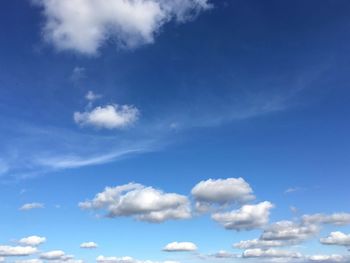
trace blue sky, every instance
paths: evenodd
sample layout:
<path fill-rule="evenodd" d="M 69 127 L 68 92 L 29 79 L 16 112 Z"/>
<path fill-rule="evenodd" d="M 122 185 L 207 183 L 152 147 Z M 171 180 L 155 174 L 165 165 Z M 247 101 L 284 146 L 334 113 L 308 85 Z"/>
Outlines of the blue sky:
<path fill-rule="evenodd" d="M 242 0 L 223 1 L 209 0 L 12 0 L 2 4 L 0 19 L 0 209 L 0 262 L 33 263 L 143 263 L 168 262 L 350 262 L 350 213 L 349 204 L 350 138 L 349 107 L 350 59 L 350 2 L 343 0 L 276 1 Z"/>

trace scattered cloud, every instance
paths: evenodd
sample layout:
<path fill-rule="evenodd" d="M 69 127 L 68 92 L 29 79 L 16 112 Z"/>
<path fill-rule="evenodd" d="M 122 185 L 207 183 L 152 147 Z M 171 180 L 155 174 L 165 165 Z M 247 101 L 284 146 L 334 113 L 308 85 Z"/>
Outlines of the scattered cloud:
<path fill-rule="evenodd" d="M 303 188 L 297 187 L 291 187 L 293 188 L 289 188 L 284 191 L 285 194 L 288 194 L 303 190 Z"/>
<path fill-rule="evenodd" d="M 129 183 L 129 184 L 113 187 L 106 187 L 104 191 L 97 194 L 93 200 L 83 202 L 79 203 L 79 208 L 86 209 L 98 210 L 102 209 L 107 211 L 107 216 L 113 218 L 123 216 L 132 216 L 139 220 L 156 223 L 165 221 L 171 219 L 186 219 L 191 217 L 191 214 L 188 197 L 173 193 L 165 193 L 160 190 L 134 183 Z"/>
<path fill-rule="evenodd" d="M 50 251 L 40 254 L 40 258 L 46 260 L 58 260 L 67 259 L 65 252 L 61 250 L 53 250 L 51 251 Z"/>
<path fill-rule="evenodd" d="M 46 238 L 45 237 L 35 236 L 28 236 L 30 237 L 26 237 L 19 240 L 18 243 L 21 245 L 33 246 L 37 246 L 46 242 Z"/>
<path fill-rule="evenodd" d="M 247 249 L 264 248 L 279 247 L 287 245 L 286 243 L 280 240 L 268 240 L 254 239 L 252 240 L 241 241 L 239 242 L 234 244 L 233 247 L 241 249 Z"/>
<path fill-rule="evenodd" d="M 44 208 L 44 204 L 40 203 L 33 202 L 35 203 L 29 203 L 25 204 L 21 207 L 20 208 L 21 211 L 27 211 L 35 209 L 40 209 Z"/>
<path fill-rule="evenodd" d="M 100 255 L 96 259 L 97 263 L 180 263 L 176 261 L 156 261 L 144 260 L 146 261 L 138 260 L 128 256 L 122 257 L 108 257 Z"/>
<path fill-rule="evenodd" d="M 261 257 L 266 258 L 301 258 L 302 256 L 300 253 L 292 251 L 285 250 L 267 249 L 262 249 L 256 248 L 258 249 L 249 249 L 244 251 L 243 253 L 243 257 L 246 258 L 257 258 Z"/>
<path fill-rule="evenodd" d="M 36 0 L 33 2 L 43 8 L 43 14 L 46 18 L 45 25 L 43 29 L 45 38 L 48 42 L 52 43 L 58 50 L 71 50 L 85 54 L 95 54 L 102 45 L 110 39 L 114 40 L 118 47 L 125 48 L 134 48 L 144 44 L 153 43 L 155 35 L 164 24 L 172 20 L 180 22 L 185 22 L 191 19 L 198 13 L 211 7 L 207 0 L 175 0 L 171 1 L 155 0 L 141 0 L 137 1 L 127 0 L 118 0 L 114 1 L 104 0 Z"/>
<path fill-rule="evenodd" d="M 322 214 L 304 215 L 302 219 L 304 223 L 309 224 L 331 224 L 340 226 L 345 225 L 349 225 L 350 223 L 350 213 L 335 213 L 330 215 Z"/>
<path fill-rule="evenodd" d="M 281 241 L 293 243 L 298 243 L 307 239 L 308 239 L 318 233 L 319 229 L 318 225 L 310 224 L 303 224 L 297 223 L 290 221 L 279 221 L 267 227 L 262 234 L 260 238 L 261 240 L 270 241 Z"/>
<path fill-rule="evenodd" d="M 13 262 L 15 263 L 43 263 L 43 261 L 39 259 L 24 259 L 22 260 L 17 260 Z"/>
<path fill-rule="evenodd" d="M 193 251 L 197 250 L 197 245 L 191 242 L 173 242 L 168 244 L 163 248 L 163 251 L 170 252 L 178 252 Z"/>
<path fill-rule="evenodd" d="M 97 248 L 99 246 L 94 242 L 85 242 L 81 244 L 80 243 L 80 248 L 91 249 Z"/>
<path fill-rule="evenodd" d="M 192 190 L 191 192 L 194 197 L 196 201 L 196 207 L 198 211 L 207 211 L 212 204 L 217 204 L 222 205 L 232 203 L 243 203 L 254 199 L 253 191 L 249 184 L 242 178 L 229 178 L 225 179 L 211 179 L 204 181 L 199 182 Z"/>
<path fill-rule="evenodd" d="M 96 94 L 92 91 L 88 91 L 86 95 L 85 94 L 85 99 L 91 102 L 92 102 L 98 99 L 102 98 L 102 95 L 98 94 Z"/>
<path fill-rule="evenodd" d="M 222 225 L 227 229 L 231 229 L 239 231 L 242 230 L 250 230 L 256 228 L 260 228 L 268 224 L 269 220 L 270 210 L 275 206 L 267 201 L 254 205 L 243 205 L 240 209 L 229 212 L 218 213 L 214 213 L 212 216 L 213 219 Z"/>
<path fill-rule="evenodd" d="M 327 245 L 332 245 L 345 246 L 350 247 L 350 234 L 345 234 L 339 231 L 335 231 L 337 232 L 331 232 L 329 236 L 325 238 L 321 238 L 320 241 L 322 244 Z"/>
<path fill-rule="evenodd" d="M 71 77 L 71 81 L 75 84 L 78 84 L 80 80 L 84 79 L 86 76 L 86 69 L 83 67 L 75 67 L 73 70 Z"/>
<path fill-rule="evenodd" d="M 92 126 L 97 128 L 114 129 L 118 129 L 127 127 L 133 124 L 138 120 L 139 114 L 139 110 L 135 107 L 131 105 L 124 105 L 110 104 L 112 105 L 100 106 L 95 108 L 90 111 L 80 112 L 75 112 L 73 116 L 76 123 L 82 126 Z"/>
<path fill-rule="evenodd" d="M 332 255 L 313 255 L 308 257 L 309 262 L 314 262 L 331 263 L 342 263 L 349 262 L 350 258 L 349 256 L 347 256 L 334 254 Z"/>
<path fill-rule="evenodd" d="M 216 253 L 209 255 L 209 257 L 214 258 L 223 259 L 227 258 L 225 259 L 232 258 L 237 258 L 240 256 L 236 254 L 234 254 L 224 250 L 221 250 Z"/>
<path fill-rule="evenodd" d="M 37 248 L 36 247 L 28 246 L 12 246 L 0 245 L 0 255 L 1 257 L 20 256 L 26 256 L 34 254 L 38 252 Z"/>

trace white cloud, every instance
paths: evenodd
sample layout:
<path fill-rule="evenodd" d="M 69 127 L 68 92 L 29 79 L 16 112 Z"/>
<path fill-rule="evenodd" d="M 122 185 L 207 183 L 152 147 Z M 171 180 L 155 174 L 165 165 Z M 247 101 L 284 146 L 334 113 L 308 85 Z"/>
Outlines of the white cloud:
<path fill-rule="evenodd" d="M 228 252 L 224 250 L 222 250 L 218 251 L 218 252 L 208 256 L 211 257 L 212 259 L 212 257 L 220 259 L 231 258 L 238 258 L 239 256 L 239 255 Z"/>
<path fill-rule="evenodd" d="M 43 13 L 46 19 L 44 30 L 44 35 L 47 41 L 51 42 L 58 50 L 71 50 L 86 54 L 95 54 L 97 51 L 107 40 L 112 39 L 117 43 L 118 47 L 133 48 L 143 44 L 152 43 L 155 35 L 164 24 L 173 19 L 180 22 L 184 22 L 190 19 L 197 13 L 210 7 L 208 0 L 140 0 L 136 1 L 130 0 L 37 0 L 33 1 L 43 8 Z"/>
<path fill-rule="evenodd" d="M 335 213 L 330 215 L 322 214 L 305 215 L 302 217 L 302 221 L 306 224 L 325 224 L 344 225 L 349 225 L 350 223 L 350 213 Z"/>
<path fill-rule="evenodd" d="M 278 241 L 287 241 L 293 243 L 297 243 L 305 240 L 313 236 L 319 231 L 319 227 L 317 225 L 309 224 L 300 224 L 290 221 L 279 221 L 267 227 L 264 231 L 260 239 L 265 240 Z"/>
<path fill-rule="evenodd" d="M 52 250 L 54 251 L 50 251 L 40 254 L 40 258 L 46 260 L 59 260 L 68 259 L 72 257 L 70 256 L 67 257 L 64 251 L 60 250 Z"/>
<path fill-rule="evenodd" d="M 37 248 L 36 247 L 26 246 L 8 246 L 0 245 L 0 255 L 1 257 L 18 256 L 26 256 L 31 255 L 38 252 Z"/>
<path fill-rule="evenodd" d="M 93 210 L 103 209 L 107 210 L 109 218 L 110 217 L 131 216 L 143 221 L 154 222 L 162 222 L 171 219 L 186 219 L 191 217 L 191 214 L 188 197 L 173 193 L 164 193 L 163 191 L 150 187 L 146 187 L 140 184 L 130 183 L 129 184 L 113 187 L 106 187 L 104 191 L 97 194 L 93 200 L 79 203 L 79 206 L 83 209 L 95 209 Z"/>
<path fill-rule="evenodd" d="M 102 97 L 102 95 L 98 94 L 96 94 L 92 91 L 88 91 L 86 95 L 85 94 L 85 99 L 91 102 L 92 102 Z"/>
<path fill-rule="evenodd" d="M 242 230 L 249 230 L 262 227 L 268 223 L 269 219 L 270 211 L 274 206 L 274 205 L 267 201 L 254 205 L 243 205 L 240 209 L 229 212 L 221 213 L 214 213 L 212 216 L 213 219 L 218 222 L 222 225 L 227 229 Z"/>
<path fill-rule="evenodd" d="M 350 246 L 350 234 L 345 234 L 339 231 L 335 231 L 337 232 L 331 232 L 329 236 L 325 238 L 321 238 L 320 241 L 322 244 L 329 245 L 349 246 Z"/>
<path fill-rule="evenodd" d="M 26 259 L 24 260 L 17 260 L 13 262 L 15 263 L 43 263 L 43 261 L 39 259 Z"/>
<path fill-rule="evenodd" d="M 254 199 L 253 191 L 249 184 L 242 178 L 228 178 L 226 179 L 211 179 L 204 181 L 199 182 L 192 190 L 191 192 L 197 202 L 196 206 L 199 211 L 204 210 L 212 204 L 215 203 L 223 205 L 229 203 L 243 203 Z"/>
<path fill-rule="evenodd" d="M 26 237 L 19 240 L 18 243 L 22 245 L 33 246 L 37 246 L 47 241 L 45 237 L 35 236 L 28 236 L 30 237 Z"/>
<path fill-rule="evenodd" d="M 328 263 L 332 263 L 343 262 L 341 263 L 349 262 L 350 258 L 349 256 L 347 256 L 334 254 L 332 255 L 313 255 L 308 257 L 308 260 L 311 262 L 317 262 Z"/>
<path fill-rule="evenodd" d="M 93 249 L 98 247 L 98 245 L 94 242 L 85 242 L 81 244 L 80 247 L 80 248 Z"/>
<path fill-rule="evenodd" d="M 262 249 L 256 248 L 258 249 L 249 249 L 244 251 L 243 253 L 243 257 L 248 258 L 252 258 L 265 257 L 270 258 L 268 257 L 275 258 L 299 258 L 303 256 L 300 253 L 292 251 L 285 250 L 267 249 Z"/>
<path fill-rule="evenodd" d="M 145 260 L 147 261 L 138 260 L 128 256 L 122 257 L 108 257 L 100 255 L 96 259 L 97 263 L 178 263 L 180 262 L 172 261 L 165 261 L 159 262 L 160 261 L 155 261 Z"/>
<path fill-rule="evenodd" d="M 5 260 L 5 258 L 4 257 L 0 257 L 0 262 L 4 262 Z"/>
<path fill-rule="evenodd" d="M 191 242 L 173 242 L 168 244 L 163 248 L 163 251 L 172 252 L 180 252 L 189 251 L 193 251 L 197 250 L 197 245 Z"/>
<path fill-rule="evenodd" d="M 268 240 L 254 239 L 252 240 L 241 241 L 239 242 L 234 244 L 233 247 L 241 249 L 264 248 L 277 247 L 288 245 L 288 244 L 282 241 L 278 240 Z"/>
<path fill-rule="evenodd" d="M 25 211 L 27 211 L 35 209 L 40 209 L 44 208 L 44 204 L 40 203 L 39 203 L 33 202 L 35 203 L 30 203 L 24 204 L 21 208 L 20 206 L 20 210 Z"/>
<path fill-rule="evenodd" d="M 93 126 L 99 128 L 114 129 L 118 129 L 127 127 L 135 123 L 138 119 L 139 115 L 139 111 L 136 107 L 129 105 L 124 105 L 110 104 L 112 105 L 100 106 L 95 108 L 90 111 L 80 112 L 75 112 L 73 117 L 75 122 L 80 125 L 85 126 Z"/>

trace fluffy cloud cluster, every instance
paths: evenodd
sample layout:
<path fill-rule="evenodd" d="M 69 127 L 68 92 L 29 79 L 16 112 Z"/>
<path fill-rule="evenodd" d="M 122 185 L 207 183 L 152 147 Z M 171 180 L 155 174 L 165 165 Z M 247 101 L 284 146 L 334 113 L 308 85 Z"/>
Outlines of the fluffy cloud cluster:
<path fill-rule="evenodd" d="M 163 251 L 172 252 L 180 252 L 189 251 L 193 251 L 197 250 L 197 246 L 194 243 L 190 242 L 174 242 L 167 244 L 163 249 Z"/>
<path fill-rule="evenodd" d="M 212 216 L 213 219 L 218 222 L 222 225 L 227 229 L 231 229 L 239 231 L 240 230 L 250 230 L 255 228 L 259 228 L 265 226 L 269 221 L 270 210 L 275 206 L 267 201 L 254 205 L 243 205 L 240 209 L 229 212 L 218 213 L 214 213 Z"/>
<path fill-rule="evenodd" d="M 252 239 L 254 240 L 249 240 L 241 241 L 237 243 L 234 244 L 233 247 L 241 249 L 246 249 L 263 248 L 280 247 L 286 245 L 288 245 L 284 242 L 279 240 L 270 240 Z"/>
<path fill-rule="evenodd" d="M 35 236 L 28 236 L 30 237 L 26 237 L 19 240 L 18 243 L 22 245 L 31 246 L 37 246 L 46 242 L 46 238 L 45 237 Z"/>
<path fill-rule="evenodd" d="M 329 236 L 325 238 L 321 238 L 320 241 L 322 244 L 329 245 L 350 246 L 350 234 L 348 234 L 348 235 L 338 231 L 336 232 L 331 232 Z"/>
<path fill-rule="evenodd" d="M 350 257 L 348 256 L 334 254 L 332 255 L 315 255 L 307 257 L 307 261 L 310 262 L 330 263 L 345 263 L 350 262 Z"/>
<path fill-rule="evenodd" d="M 37 248 L 36 247 L 26 246 L 12 246 L 0 245 L 0 255 L 1 257 L 18 256 L 26 256 L 31 255 L 38 252 Z"/>
<path fill-rule="evenodd" d="M 250 201 L 254 199 L 253 191 L 249 184 L 242 178 L 229 178 L 225 179 L 217 179 L 215 180 L 211 179 L 204 181 L 199 182 L 192 190 L 191 192 L 196 201 L 196 206 L 197 210 L 201 211 L 205 211 L 209 209 L 212 204 L 217 204 L 221 205 L 233 203 L 244 203 Z"/>
<path fill-rule="evenodd" d="M 118 129 L 127 127 L 133 124 L 137 121 L 139 115 L 139 111 L 136 107 L 129 105 L 124 105 L 110 104 L 112 105 L 100 106 L 95 108 L 90 111 L 80 112 L 75 112 L 73 116 L 75 122 L 80 125 L 85 126 L 91 126 L 99 128 L 114 129 Z"/>
<path fill-rule="evenodd" d="M 150 187 L 146 187 L 140 184 L 130 183 L 125 185 L 114 187 L 108 187 L 102 192 L 97 194 L 93 200 L 82 202 L 78 205 L 83 209 L 92 209 L 96 210 L 100 209 L 104 209 L 108 212 L 108 217 L 133 216 L 139 220 L 151 222 L 162 222 L 171 219 L 186 219 L 191 217 L 189 202 L 188 198 L 185 196 L 173 193 L 164 193 L 163 191 Z"/>
<path fill-rule="evenodd" d="M 47 41 L 51 42 L 58 50 L 72 50 L 86 54 L 94 54 L 107 40 L 111 39 L 115 41 L 118 47 L 133 48 L 143 44 L 154 42 L 154 36 L 165 23 L 173 19 L 179 22 L 184 22 L 192 18 L 201 11 L 208 9 L 210 5 L 207 0 L 101 0 L 33 0 L 36 4 L 43 8 L 43 13 L 46 19 L 44 30 L 44 35 Z"/>
<path fill-rule="evenodd" d="M 27 211 L 35 209 L 39 209 L 44 208 L 44 204 L 40 203 L 26 203 L 28 204 L 24 204 L 21 208 L 20 206 L 20 210 L 25 211 Z"/>

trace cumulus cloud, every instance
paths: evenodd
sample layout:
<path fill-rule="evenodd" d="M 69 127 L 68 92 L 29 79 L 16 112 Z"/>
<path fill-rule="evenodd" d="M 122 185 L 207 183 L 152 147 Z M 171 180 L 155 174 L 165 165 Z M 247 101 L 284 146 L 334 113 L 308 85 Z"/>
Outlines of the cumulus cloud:
<path fill-rule="evenodd" d="M 231 258 L 237 258 L 240 256 L 236 254 L 234 254 L 224 250 L 221 250 L 219 251 L 218 252 L 208 256 L 211 257 L 212 257 L 220 259 Z"/>
<path fill-rule="evenodd" d="M 104 191 L 97 194 L 93 200 L 83 202 L 79 203 L 80 208 L 85 209 L 91 209 L 96 210 L 103 209 L 107 211 L 107 216 L 113 218 L 113 217 L 130 216 L 134 217 L 139 220 L 157 223 L 172 219 L 186 219 L 191 217 L 191 214 L 188 197 L 173 193 L 165 193 L 160 190 L 133 183 L 128 184 L 114 187 L 106 187 Z"/>
<path fill-rule="evenodd" d="M 59 50 L 71 50 L 86 54 L 95 54 L 100 47 L 109 39 L 113 39 L 118 47 L 127 48 L 134 48 L 143 44 L 152 43 L 156 34 L 163 25 L 173 19 L 179 22 L 186 22 L 200 12 L 211 7 L 207 0 L 127 0 L 36 0 L 33 2 L 42 7 L 46 20 L 44 28 L 44 33 L 45 39 L 51 43 Z"/>
<path fill-rule="evenodd" d="M 191 192 L 194 197 L 196 201 L 196 206 L 199 211 L 204 211 L 212 204 L 217 204 L 221 205 L 231 203 L 243 203 L 254 199 L 253 191 L 249 184 L 242 178 L 229 178 L 225 179 L 211 179 L 204 181 L 199 182 L 192 190 Z"/>
<path fill-rule="evenodd" d="M 27 211 L 35 209 L 40 209 L 44 208 L 44 204 L 40 203 L 39 203 L 33 202 L 35 203 L 30 203 L 24 204 L 21 208 L 20 206 L 20 210 L 25 211 Z"/>
<path fill-rule="evenodd" d="M 322 214 L 305 215 L 302 217 L 302 221 L 306 224 L 330 224 L 337 225 L 341 226 L 350 224 L 350 213 L 335 213 L 330 215 Z"/>
<path fill-rule="evenodd" d="M 321 238 L 320 241 L 322 244 L 329 245 L 349 246 L 350 246 L 350 234 L 345 234 L 339 231 L 335 231 L 337 232 L 331 232 L 328 237 L 324 238 Z"/>
<path fill-rule="evenodd" d="M 42 263 L 43 261 L 39 259 L 25 259 L 23 260 L 17 260 L 13 262 L 15 263 Z"/>
<path fill-rule="evenodd" d="M 252 239 L 254 240 L 249 240 L 241 241 L 237 243 L 234 244 L 233 247 L 241 249 L 246 249 L 261 248 L 265 248 L 278 247 L 288 245 L 288 244 L 283 241 L 279 240 L 270 240 Z"/>
<path fill-rule="evenodd" d="M 98 247 L 98 245 L 94 242 L 85 242 L 81 244 L 80 247 L 80 248 L 93 249 Z"/>
<path fill-rule="evenodd" d="M 222 225 L 227 229 L 233 229 L 238 231 L 241 230 L 250 230 L 255 228 L 259 228 L 264 226 L 268 223 L 269 219 L 270 211 L 274 206 L 274 205 L 267 201 L 254 205 L 243 205 L 240 209 L 229 212 L 219 213 L 214 213 L 212 216 L 213 219 L 218 222 Z"/>
<path fill-rule="evenodd" d="M 173 242 L 168 244 L 163 248 L 163 251 L 172 252 L 178 252 L 193 251 L 197 250 L 197 245 L 191 242 Z"/>
<path fill-rule="evenodd" d="M 67 256 L 64 251 L 60 250 L 52 250 L 54 251 L 50 251 L 40 254 L 40 259 L 49 260 L 64 260 L 72 258 L 72 256 Z"/>
<path fill-rule="evenodd" d="M 136 107 L 129 105 L 124 105 L 110 104 L 112 105 L 100 106 L 95 108 L 90 111 L 80 112 L 75 112 L 73 116 L 75 122 L 80 125 L 85 126 L 92 126 L 97 128 L 116 129 L 124 128 L 129 126 L 135 123 L 138 119 L 139 115 L 139 111 Z"/>
<path fill-rule="evenodd" d="M 297 223 L 290 221 L 279 221 L 267 227 L 262 234 L 260 239 L 265 240 L 276 241 L 287 241 L 291 243 L 298 243 L 312 237 L 319 231 L 319 227 L 317 225 L 309 224 L 303 224 Z"/>
<path fill-rule="evenodd" d="M 18 256 L 26 256 L 31 255 L 38 252 L 37 248 L 36 247 L 26 246 L 10 246 L 0 245 L 0 255 L 1 257 Z"/>
<path fill-rule="evenodd" d="M 100 255 L 96 259 L 97 263 L 178 263 L 180 262 L 172 261 L 164 261 L 160 262 L 147 260 L 146 261 L 138 260 L 128 256 L 122 257 L 108 257 Z"/>
<path fill-rule="evenodd" d="M 292 251 L 285 250 L 267 249 L 262 249 L 256 248 L 258 249 L 249 249 L 244 251 L 243 253 L 243 257 L 248 258 L 257 258 L 261 257 L 268 258 L 301 258 L 302 256 L 300 253 Z"/>
<path fill-rule="evenodd" d="M 307 257 L 308 261 L 310 262 L 314 262 L 331 263 L 338 263 L 338 262 L 342 263 L 349 262 L 350 258 L 349 256 L 347 256 L 334 254 L 332 255 L 314 255 Z"/>
<path fill-rule="evenodd" d="M 85 99 L 91 102 L 92 102 L 102 97 L 102 95 L 98 94 L 96 94 L 92 91 L 88 91 L 86 95 L 85 94 Z"/>
<path fill-rule="evenodd" d="M 28 236 L 30 237 L 26 237 L 19 240 L 18 243 L 22 245 L 31 246 L 37 246 L 46 242 L 46 238 L 45 237 L 35 236 Z"/>

